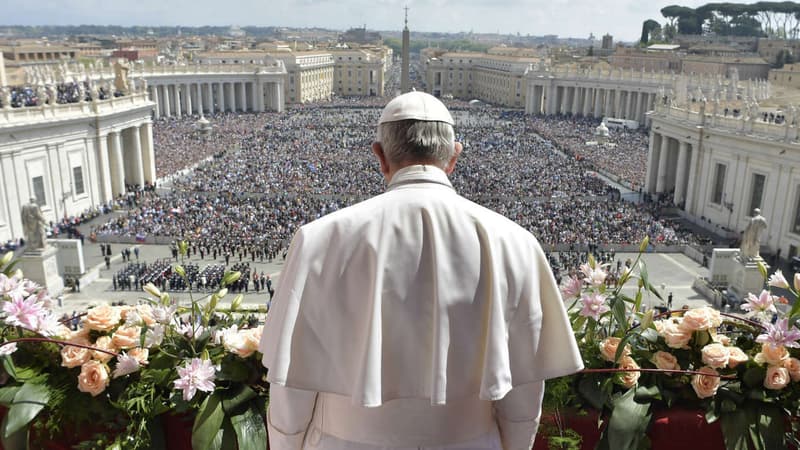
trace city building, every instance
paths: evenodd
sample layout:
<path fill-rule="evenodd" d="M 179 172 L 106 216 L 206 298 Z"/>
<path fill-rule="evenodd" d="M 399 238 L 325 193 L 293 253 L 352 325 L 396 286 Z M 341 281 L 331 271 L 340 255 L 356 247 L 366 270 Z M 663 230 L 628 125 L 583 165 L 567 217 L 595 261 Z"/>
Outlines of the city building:
<path fill-rule="evenodd" d="M 385 73 L 387 66 L 387 54 L 379 48 L 374 51 L 363 49 L 330 48 L 334 61 L 333 92 L 340 96 L 383 96 L 384 90 Z"/>
<path fill-rule="evenodd" d="M 329 52 L 311 51 L 303 52 L 279 53 L 271 55 L 276 59 L 283 62 L 286 68 L 287 75 L 287 81 L 284 85 L 284 95 L 287 102 L 292 103 L 304 103 L 330 99 L 334 91 L 334 56 Z"/>

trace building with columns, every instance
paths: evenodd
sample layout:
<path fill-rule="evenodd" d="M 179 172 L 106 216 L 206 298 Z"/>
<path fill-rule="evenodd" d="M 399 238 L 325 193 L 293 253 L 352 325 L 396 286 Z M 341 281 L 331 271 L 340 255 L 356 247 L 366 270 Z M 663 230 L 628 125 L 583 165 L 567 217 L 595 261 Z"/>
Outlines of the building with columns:
<path fill-rule="evenodd" d="M 303 51 L 284 54 L 277 53 L 273 55 L 277 60 L 282 61 L 286 68 L 287 74 L 287 82 L 284 86 L 284 95 L 287 103 L 304 103 L 330 99 L 334 89 L 334 57 L 329 51 Z"/>
<path fill-rule="evenodd" d="M 750 222 L 754 208 L 759 208 L 769 227 L 762 235 L 762 254 L 776 253 L 779 249 L 783 257 L 797 256 L 800 247 L 800 134 L 796 123 L 797 111 L 791 106 L 786 114 L 787 121 L 780 124 L 764 122 L 760 111 L 754 108 L 735 118 L 720 111 L 721 107 L 713 104 L 691 107 L 670 105 L 659 102 L 650 115 L 652 123 L 645 186 L 646 192 L 658 196 L 671 196 L 683 217 L 714 232 L 737 239 Z"/>
<path fill-rule="evenodd" d="M 143 78 L 147 81 L 149 97 L 155 104 L 154 116 L 158 118 L 163 116 L 176 117 L 230 111 L 246 112 L 283 111 L 285 103 L 284 86 L 286 71 L 282 63 L 274 60 L 270 66 L 244 64 L 228 65 L 159 66 L 147 67 L 136 75 Z"/>
<path fill-rule="evenodd" d="M 27 204 L 30 198 L 35 198 L 47 220 L 54 221 L 104 203 L 125 192 L 125 183 L 142 185 L 156 181 L 151 117 L 154 104 L 148 99 L 148 94 L 141 89 L 126 96 L 90 102 L 45 105 L 36 107 L 0 109 L 0 242 L 24 236 L 20 215 L 22 205 Z"/>
<path fill-rule="evenodd" d="M 539 58 L 534 58 L 472 52 L 444 52 L 438 49 L 424 49 L 421 53 L 421 65 L 424 73 L 422 74 L 427 91 L 436 96 L 451 96 L 466 100 L 478 99 L 495 105 L 521 108 L 525 106 L 527 92 L 525 75 L 531 64 L 538 62 Z"/>
<path fill-rule="evenodd" d="M 334 67 L 332 91 L 341 96 L 384 96 L 385 73 L 388 67 L 387 58 L 387 53 L 379 50 L 373 51 L 365 49 L 330 49 L 335 63 Z"/>

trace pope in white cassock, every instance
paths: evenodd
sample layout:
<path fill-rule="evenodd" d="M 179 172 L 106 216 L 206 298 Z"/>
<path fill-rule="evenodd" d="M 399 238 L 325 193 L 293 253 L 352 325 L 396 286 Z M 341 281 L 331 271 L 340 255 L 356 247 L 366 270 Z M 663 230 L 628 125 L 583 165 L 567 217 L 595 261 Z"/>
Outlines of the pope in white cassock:
<path fill-rule="evenodd" d="M 509 219 L 458 196 L 448 179 L 463 147 L 455 141 L 452 115 L 440 101 L 426 93 L 412 92 L 394 98 L 381 113 L 376 141 L 372 146 L 388 185 L 385 193 L 305 225 L 294 236 L 266 323 L 260 347 L 271 385 L 268 427 L 271 449 L 530 449 L 538 426 L 545 380 L 582 370 L 582 361 L 547 259 L 535 237 Z"/>

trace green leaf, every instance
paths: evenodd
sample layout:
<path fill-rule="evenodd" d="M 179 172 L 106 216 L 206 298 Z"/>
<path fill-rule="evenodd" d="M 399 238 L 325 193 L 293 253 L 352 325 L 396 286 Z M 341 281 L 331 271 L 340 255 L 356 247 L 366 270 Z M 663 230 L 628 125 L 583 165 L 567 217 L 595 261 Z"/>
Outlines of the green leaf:
<path fill-rule="evenodd" d="M 748 422 L 747 415 L 744 409 L 737 409 L 737 410 L 724 414 L 720 417 L 720 421 L 726 450 L 749 450 L 748 443 Z"/>
<path fill-rule="evenodd" d="M 24 382 L 38 375 L 36 370 L 32 368 L 28 367 L 19 367 L 15 365 L 12 358 L 8 357 L 2 358 L 3 362 L 3 366 L 5 370 L 11 377 L 20 382 Z"/>
<path fill-rule="evenodd" d="M 9 419 L 3 431 L 3 436 L 7 438 L 30 423 L 48 403 L 50 396 L 49 389 L 45 385 L 29 383 L 25 383 L 14 396 L 13 404 L 8 412 Z"/>
<path fill-rule="evenodd" d="M 620 330 L 627 331 L 627 318 L 625 302 L 616 296 L 611 303 L 611 308 L 613 316 Z"/>
<path fill-rule="evenodd" d="M 264 450 L 264 444 L 267 440 L 267 434 L 265 426 L 264 418 L 256 408 L 248 408 L 244 414 L 233 416 L 231 418 L 231 423 L 236 433 L 239 450 Z"/>
<path fill-rule="evenodd" d="M 28 448 L 28 435 L 27 430 L 23 429 L 7 437 L 0 435 L 0 443 L 4 449 L 24 449 Z M 10 417 L 6 414 L 0 424 L 3 430 L 7 427 L 7 423 Z"/>
<path fill-rule="evenodd" d="M 215 392 L 204 400 L 199 409 L 192 430 L 192 448 L 196 450 L 205 450 L 214 448 L 218 448 L 221 443 L 214 446 L 218 431 L 221 432 L 222 423 L 225 417 L 220 395 Z"/>
<path fill-rule="evenodd" d="M 632 335 L 626 335 L 621 339 L 619 344 L 618 345 L 615 355 L 615 362 L 618 362 L 622 356 L 625 350 L 625 348 L 629 340 L 631 339 Z"/>
<path fill-rule="evenodd" d="M 220 371 L 217 376 L 221 380 L 227 380 L 237 382 L 246 382 L 249 378 L 251 373 L 250 369 L 245 360 L 234 356 L 231 356 L 225 359 L 225 363 L 222 366 Z"/>
<path fill-rule="evenodd" d="M 578 390 L 581 395 L 594 408 L 598 410 L 602 410 L 606 399 L 606 397 L 602 390 L 600 381 L 598 379 L 591 377 L 588 377 L 581 379 L 578 385 Z"/>
<path fill-rule="evenodd" d="M 253 389 L 245 385 L 240 385 L 239 389 L 229 398 L 223 400 L 223 407 L 224 411 L 230 414 L 244 404 L 257 396 L 257 395 Z"/>
<path fill-rule="evenodd" d="M 787 449 L 786 444 L 783 439 L 785 435 L 785 417 L 781 410 L 776 406 L 760 404 L 757 410 L 760 415 L 758 422 L 758 432 L 764 444 L 765 449 L 774 450 Z"/>
<path fill-rule="evenodd" d="M 745 385 L 751 388 L 755 388 L 763 386 L 763 381 L 766 376 L 766 369 L 757 365 L 746 370 L 742 378 Z"/>
<path fill-rule="evenodd" d="M 661 394 L 660 390 L 658 386 L 654 385 L 654 386 L 647 387 L 639 386 L 634 389 L 635 393 L 634 400 L 640 403 L 649 402 L 655 399 L 661 399 Z"/>
<path fill-rule="evenodd" d="M 617 450 L 636 450 L 640 448 L 641 441 L 645 437 L 647 428 L 651 418 L 651 413 L 649 412 L 650 404 L 638 404 L 634 399 L 634 390 L 629 390 L 624 394 L 613 400 L 613 409 L 609 421 L 608 426 L 604 433 L 604 438 L 607 437 L 609 448 Z"/>
<path fill-rule="evenodd" d="M 13 400 L 17 392 L 20 390 L 21 386 L 8 386 L 6 387 L 0 388 L 0 405 L 9 406 L 13 403 Z"/>

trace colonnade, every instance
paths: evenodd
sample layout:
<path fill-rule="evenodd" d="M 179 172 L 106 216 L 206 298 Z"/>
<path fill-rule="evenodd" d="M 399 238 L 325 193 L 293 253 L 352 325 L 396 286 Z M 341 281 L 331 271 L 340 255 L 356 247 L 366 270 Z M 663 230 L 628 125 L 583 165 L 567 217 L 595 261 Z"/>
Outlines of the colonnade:
<path fill-rule="evenodd" d="M 155 104 L 154 117 L 180 117 L 184 115 L 190 115 L 213 114 L 217 112 L 262 112 L 267 110 L 282 111 L 284 102 L 283 95 L 283 87 L 281 83 L 243 80 L 221 80 L 203 81 L 191 80 L 183 81 L 151 79 L 148 89 L 150 98 Z"/>
<path fill-rule="evenodd" d="M 553 82 L 542 83 L 531 82 L 528 86 L 526 112 L 530 114 L 543 114 L 547 115 L 562 114 L 570 114 L 596 118 L 611 117 L 638 121 L 642 125 L 646 119 L 645 114 L 653 107 L 657 93 L 616 86 L 602 86 L 563 85 Z"/>
<path fill-rule="evenodd" d="M 114 129 L 98 135 L 96 148 L 99 171 L 100 190 L 102 201 L 105 202 L 126 192 L 126 184 L 144 186 L 146 182 L 152 184 L 156 179 L 156 174 L 152 130 L 152 123 L 148 121 L 140 125 L 119 129 Z"/>
<path fill-rule="evenodd" d="M 647 170 L 645 180 L 645 191 L 652 194 L 661 195 L 674 191 L 674 204 L 682 207 L 687 211 L 693 211 L 695 184 L 698 177 L 697 170 L 698 151 L 693 143 L 653 131 L 651 135 L 648 154 Z"/>

